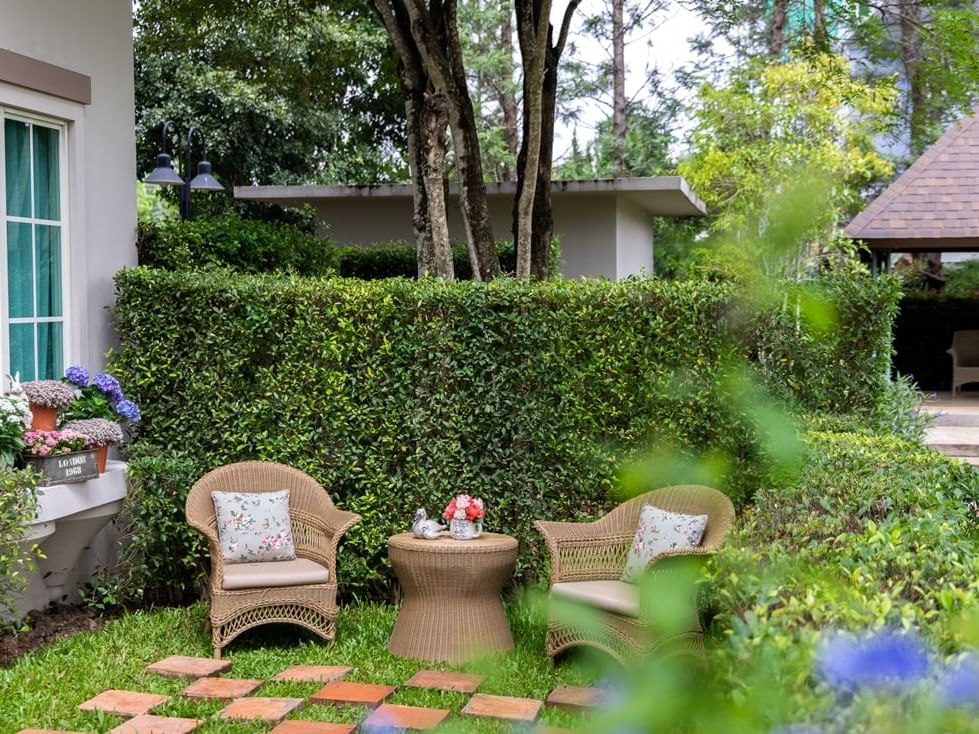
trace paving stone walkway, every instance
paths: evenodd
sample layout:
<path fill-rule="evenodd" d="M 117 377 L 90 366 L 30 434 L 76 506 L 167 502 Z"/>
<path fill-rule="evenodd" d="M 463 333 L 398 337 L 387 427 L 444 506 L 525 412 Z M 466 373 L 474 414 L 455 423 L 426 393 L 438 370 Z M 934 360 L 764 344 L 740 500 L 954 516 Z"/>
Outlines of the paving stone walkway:
<path fill-rule="evenodd" d="M 933 394 L 922 406 L 923 411 L 932 416 L 933 422 L 926 432 L 925 443 L 932 448 L 949 456 L 979 466 L 979 393 L 973 392 L 960 393 L 953 397 L 949 392 Z"/>
<path fill-rule="evenodd" d="M 273 727 L 270 734 L 350 734 L 355 731 L 432 730 L 454 716 L 450 710 L 393 704 L 385 701 L 400 688 L 398 684 L 382 685 L 346 680 L 352 667 L 298 665 L 288 667 L 273 677 L 272 681 L 323 683 L 323 687 L 307 698 L 273 697 L 254 695 L 265 684 L 264 680 L 220 677 L 231 672 L 231 662 L 182 656 L 172 656 L 147 666 L 146 671 L 158 675 L 189 680 L 189 684 L 179 695 L 188 699 L 219 701 L 226 704 L 210 718 L 263 722 Z M 559 686 L 544 700 L 484 694 L 476 692 L 484 679 L 478 675 L 429 670 L 422 670 L 400 685 L 407 688 L 429 688 L 470 695 L 459 716 L 487 717 L 533 727 L 544 705 L 577 712 L 593 709 L 601 704 L 601 689 Z M 170 697 L 136 691 L 107 690 L 79 705 L 79 710 L 101 712 L 120 716 L 121 722 L 109 734 L 191 734 L 206 720 L 163 716 L 152 712 L 170 701 Z M 318 704 L 360 707 L 365 714 L 358 724 L 302 720 L 302 709 Z M 17 734 L 75 734 L 79 733 L 24 728 Z M 563 730 L 542 726 L 535 730 L 540 733 L 557 734 Z"/>

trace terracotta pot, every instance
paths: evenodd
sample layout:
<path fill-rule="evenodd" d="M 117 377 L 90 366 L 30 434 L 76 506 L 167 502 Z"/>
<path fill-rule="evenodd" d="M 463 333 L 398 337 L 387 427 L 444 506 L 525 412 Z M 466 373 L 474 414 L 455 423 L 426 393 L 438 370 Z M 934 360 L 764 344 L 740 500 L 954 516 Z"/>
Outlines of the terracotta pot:
<path fill-rule="evenodd" d="M 58 414 L 59 412 L 57 408 L 51 408 L 37 404 L 31 403 L 30 408 L 32 415 L 32 429 L 49 431 L 57 429 Z"/>
<path fill-rule="evenodd" d="M 96 447 L 96 465 L 97 469 L 100 474 L 105 473 L 109 446 L 107 443 Z"/>

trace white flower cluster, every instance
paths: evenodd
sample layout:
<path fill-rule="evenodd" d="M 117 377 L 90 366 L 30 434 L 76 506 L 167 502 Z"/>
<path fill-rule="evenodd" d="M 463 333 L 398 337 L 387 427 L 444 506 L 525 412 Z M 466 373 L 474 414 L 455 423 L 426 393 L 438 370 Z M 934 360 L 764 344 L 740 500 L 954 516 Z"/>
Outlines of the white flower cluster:
<path fill-rule="evenodd" d="M 0 395 L 0 421 L 5 424 L 17 424 L 22 429 L 30 428 L 32 421 L 32 416 L 28 400 L 23 393 L 8 393 L 10 394 Z"/>
<path fill-rule="evenodd" d="M 49 408 L 60 409 L 66 407 L 72 403 L 77 396 L 75 389 L 61 381 L 55 380 L 40 380 L 22 383 L 21 388 L 31 403 Z"/>

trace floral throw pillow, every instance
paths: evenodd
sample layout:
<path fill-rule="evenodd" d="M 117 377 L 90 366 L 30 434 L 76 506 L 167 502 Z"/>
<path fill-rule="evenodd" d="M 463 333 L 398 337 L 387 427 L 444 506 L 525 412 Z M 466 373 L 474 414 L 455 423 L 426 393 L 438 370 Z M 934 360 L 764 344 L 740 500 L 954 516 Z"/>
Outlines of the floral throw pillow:
<path fill-rule="evenodd" d="M 216 514 L 217 529 L 224 563 L 238 563 L 292 560 L 296 558 L 289 513 L 290 490 L 271 492 L 211 492 Z"/>
<path fill-rule="evenodd" d="M 690 515 L 666 511 L 651 505 L 645 505 L 642 509 L 633 542 L 626 560 L 625 568 L 620 580 L 633 583 L 638 582 L 649 561 L 662 553 L 673 550 L 700 546 L 708 520 L 708 515 Z"/>

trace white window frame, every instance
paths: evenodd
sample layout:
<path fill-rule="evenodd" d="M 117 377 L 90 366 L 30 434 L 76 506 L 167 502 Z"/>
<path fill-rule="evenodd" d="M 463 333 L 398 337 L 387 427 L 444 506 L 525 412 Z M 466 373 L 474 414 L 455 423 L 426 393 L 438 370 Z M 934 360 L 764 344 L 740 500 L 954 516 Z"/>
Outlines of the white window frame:
<path fill-rule="evenodd" d="M 62 323 L 62 369 L 75 361 L 75 340 L 73 330 L 73 310 L 71 260 L 71 203 L 69 185 L 69 138 L 68 121 L 7 105 L 0 104 L 0 368 L 0 373 L 6 373 L 10 368 L 10 347 L 9 328 L 11 324 Z M 59 221 L 29 217 L 9 216 L 6 210 L 6 193 L 5 126 L 2 122 L 7 119 L 56 130 L 58 134 L 59 156 Z M 36 290 L 32 290 L 32 307 L 36 313 L 31 317 L 9 318 L 8 295 L 7 222 L 31 224 L 32 241 L 32 281 L 36 274 L 36 238 L 35 224 L 60 226 L 61 286 L 62 315 L 57 317 L 41 317 L 37 315 Z M 38 345 L 35 328 L 34 353 L 35 376 L 38 377 Z M 35 213 L 33 178 L 30 184 L 31 212 Z M 33 177 L 33 134 L 30 139 L 30 164 Z"/>

